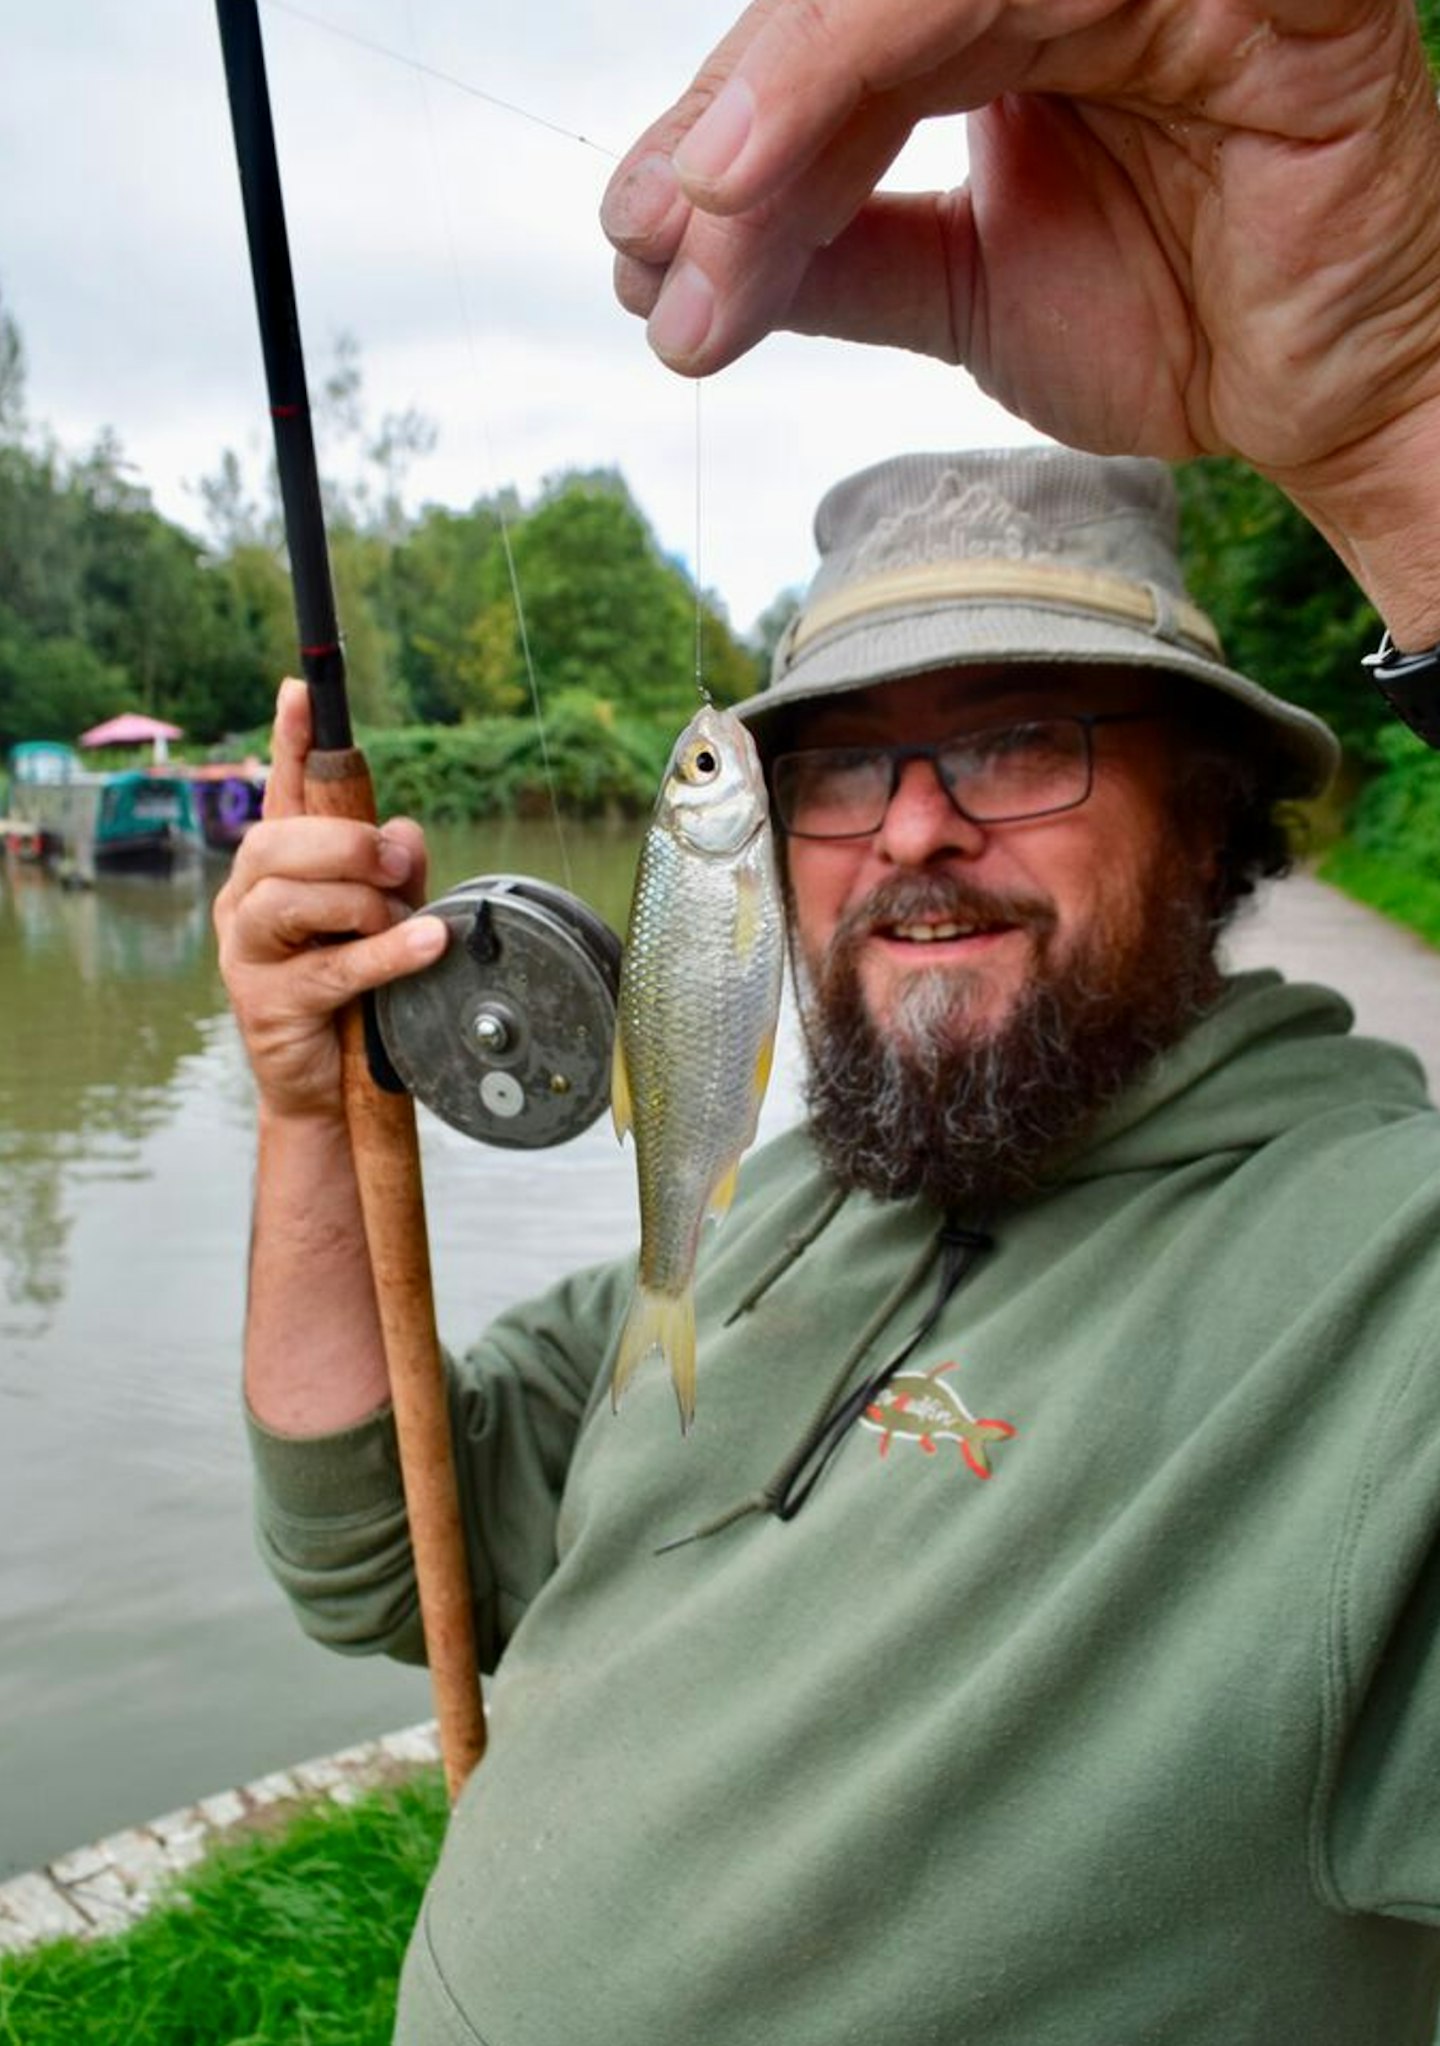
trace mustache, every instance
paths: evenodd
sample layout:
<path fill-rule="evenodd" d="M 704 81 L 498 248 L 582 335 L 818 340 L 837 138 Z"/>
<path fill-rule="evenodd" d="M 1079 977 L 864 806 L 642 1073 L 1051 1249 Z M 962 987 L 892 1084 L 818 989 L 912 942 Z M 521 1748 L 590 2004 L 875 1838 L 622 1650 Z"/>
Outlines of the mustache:
<path fill-rule="evenodd" d="M 862 902 L 843 914 L 827 948 L 831 960 L 850 954 L 861 940 L 888 927 L 909 922 L 934 921 L 1013 926 L 1030 930 L 1043 942 L 1057 922 L 1054 906 L 1043 898 L 983 889 L 952 873 L 898 874 L 879 884 Z"/>

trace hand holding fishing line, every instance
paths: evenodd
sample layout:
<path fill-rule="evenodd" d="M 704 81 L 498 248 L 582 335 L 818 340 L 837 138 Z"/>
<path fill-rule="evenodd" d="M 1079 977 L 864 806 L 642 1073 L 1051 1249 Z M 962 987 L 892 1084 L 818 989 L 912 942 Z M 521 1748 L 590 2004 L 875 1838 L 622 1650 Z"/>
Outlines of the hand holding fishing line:
<path fill-rule="evenodd" d="M 709 375 L 779 328 L 914 349 L 967 366 L 986 390 L 1034 425 L 1081 448 L 1182 458 L 1204 452 L 1236 453 L 1278 483 L 1331 541 L 1401 635 L 1440 628 L 1440 588 L 1415 591 L 1416 518 L 1433 519 L 1426 485 L 1440 438 L 1440 122 L 1410 0 L 1291 0 L 1281 7 L 1231 0 L 1010 0 L 755 0 L 673 107 L 634 144 L 611 182 L 604 210 L 622 304 L 649 319 L 652 346 L 681 373 Z M 945 194 L 883 195 L 874 188 L 919 120 L 957 111 L 970 114 L 970 183 Z"/>
<path fill-rule="evenodd" d="M 302 682 L 283 683 L 278 699 L 263 821 L 246 834 L 215 908 L 221 963 L 263 1101 L 273 1114 L 344 1117 L 335 1014 L 358 995 L 432 963 L 446 946 L 446 928 L 439 918 L 410 916 L 425 899 L 426 849 L 420 826 L 405 818 L 377 826 L 305 815 L 304 773 L 311 732 L 309 702 Z"/>

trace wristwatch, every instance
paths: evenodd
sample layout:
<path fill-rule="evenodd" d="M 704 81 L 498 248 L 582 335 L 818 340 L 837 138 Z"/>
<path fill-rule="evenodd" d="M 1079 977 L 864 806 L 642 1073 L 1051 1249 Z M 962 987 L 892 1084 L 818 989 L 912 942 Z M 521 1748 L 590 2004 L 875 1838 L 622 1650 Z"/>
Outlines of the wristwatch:
<path fill-rule="evenodd" d="M 1377 652 L 1362 657 L 1362 664 L 1370 670 L 1376 686 L 1394 713 L 1428 746 L 1440 751 L 1440 645 L 1415 653 L 1404 653 L 1395 648 L 1387 629 Z"/>

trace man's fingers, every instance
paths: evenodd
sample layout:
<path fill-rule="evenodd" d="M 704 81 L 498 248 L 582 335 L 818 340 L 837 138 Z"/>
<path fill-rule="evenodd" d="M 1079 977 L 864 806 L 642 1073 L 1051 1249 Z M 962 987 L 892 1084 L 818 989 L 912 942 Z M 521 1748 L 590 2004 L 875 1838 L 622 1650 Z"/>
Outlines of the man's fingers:
<path fill-rule="evenodd" d="M 400 892 L 411 909 L 419 909 L 428 898 L 428 851 L 422 827 L 414 820 L 407 817 L 396 817 L 384 821 L 379 828 L 380 843 L 389 858 L 389 848 L 400 848 L 409 859 L 409 871 L 401 885 Z"/>
<path fill-rule="evenodd" d="M 291 998 L 300 1007 L 317 1013 L 337 1010 L 361 994 L 422 969 L 441 957 L 448 942 L 448 928 L 438 916 L 411 916 L 381 934 L 355 938 L 339 944 L 319 945 L 294 957 L 289 966 Z"/>
<path fill-rule="evenodd" d="M 974 365 L 969 340 L 973 299 L 973 229 L 968 190 L 946 193 L 878 195 L 867 203 L 837 241 L 817 252 L 794 295 L 784 324 L 789 331 L 902 348 L 954 364 Z"/>
<path fill-rule="evenodd" d="M 356 882 L 296 883 L 281 875 L 261 879 L 237 904 L 231 920 L 237 949 L 250 959 L 267 962 L 288 956 L 314 942 L 355 934 L 369 937 L 388 930 L 409 913 L 397 896 Z"/>
<path fill-rule="evenodd" d="M 235 854 L 228 888 L 232 894 L 242 896 L 268 876 L 280 876 L 303 882 L 355 881 L 402 891 L 424 874 L 424 843 L 418 827 L 402 819 L 384 829 L 344 818 L 292 816 L 264 820 L 247 832 Z"/>
<path fill-rule="evenodd" d="M 721 217 L 696 210 L 648 310 L 647 336 L 656 353 L 672 368 L 690 375 L 705 375 L 734 360 L 770 330 L 788 325 L 791 308 L 818 254 L 843 234 L 907 139 L 911 124 L 909 108 L 894 97 L 872 101 L 834 139 L 778 204 L 763 204 L 742 215 Z M 633 258 L 621 258 L 627 269 L 616 283 L 643 308 L 657 272 Z"/>
<path fill-rule="evenodd" d="M 267 777 L 262 814 L 267 820 L 304 815 L 304 765 L 311 743 L 311 723 L 307 685 L 293 677 L 282 681 L 277 698 L 271 745 L 271 765 Z"/>
<path fill-rule="evenodd" d="M 666 142 L 682 194 L 705 212 L 731 214 L 748 211 L 792 187 L 873 101 L 918 87 L 924 97 L 912 114 L 979 105 L 1010 83 L 1036 40 L 1119 10 L 1123 0 L 1028 0 L 1024 8 L 1008 8 L 991 0 L 889 0 L 883 9 L 859 0 L 758 0 L 719 47 L 683 100 L 648 133 L 647 148 Z M 633 152 L 621 170 L 635 166 Z"/>

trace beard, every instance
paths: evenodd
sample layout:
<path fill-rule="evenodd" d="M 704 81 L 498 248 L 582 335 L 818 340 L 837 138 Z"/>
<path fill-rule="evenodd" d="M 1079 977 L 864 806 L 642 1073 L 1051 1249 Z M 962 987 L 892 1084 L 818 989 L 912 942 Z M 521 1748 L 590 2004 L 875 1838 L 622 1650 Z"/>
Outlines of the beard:
<path fill-rule="evenodd" d="M 812 1135 L 831 1174 L 844 1186 L 887 1200 L 920 1195 L 942 1209 L 982 1218 L 1036 1195 L 1075 1153 L 1103 1109 L 1191 1026 L 1219 992 L 1214 925 L 1202 887 L 1177 852 L 1165 852 L 1125 906 L 1100 914 L 1061 951 L 1053 911 L 1045 902 L 1000 897 L 950 875 L 898 875 L 842 920 L 814 973 L 798 973 L 809 1060 L 806 1099 Z M 1030 935 L 1033 963 L 1026 985 L 999 1023 L 976 1020 L 987 987 L 982 972 L 963 966 L 920 967 L 899 985 L 886 1027 L 876 1027 L 862 989 L 859 961 L 865 938 L 879 927 L 930 918 L 1019 927 Z"/>

